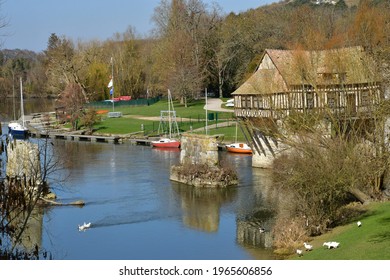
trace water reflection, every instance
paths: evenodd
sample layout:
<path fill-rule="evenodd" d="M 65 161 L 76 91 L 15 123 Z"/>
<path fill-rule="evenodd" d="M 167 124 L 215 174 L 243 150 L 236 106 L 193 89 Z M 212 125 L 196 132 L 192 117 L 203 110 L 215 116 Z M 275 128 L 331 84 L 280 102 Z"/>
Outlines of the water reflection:
<path fill-rule="evenodd" d="M 13 98 L 6 98 L 0 101 L 0 121 L 9 121 L 14 119 L 14 113 L 17 120 L 20 116 L 20 98 L 11 99 Z M 44 112 L 50 112 L 54 111 L 55 105 L 55 101 L 51 99 L 26 99 L 23 104 L 25 116 L 33 113 Z M 15 114 L 14 111 L 14 106 L 15 108 Z"/>
<path fill-rule="evenodd" d="M 175 182 L 172 182 L 172 187 L 175 192 L 180 198 L 183 219 L 183 223 L 190 228 L 191 228 L 207 232 L 214 232 L 218 231 L 220 216 L 220 209 L 222 205 L 234 201 L 237 195 L 237 188 L 202 188 L 190 186 Z"/>
<path fill-rule="evenodd" d="M 42 207 L 34 207 L 29 217 L 26 212 L 19 215 L 14 221 L 17 226 L 22 232 L 18 245 L 25 249 L 25 251 L 29 252 L 35 250 L 36 246 L 41 249 L 42 240 L 43 222 L 43 216 L 44 212 Z M 24 224 L 26 220 L 26 224 Z"/>

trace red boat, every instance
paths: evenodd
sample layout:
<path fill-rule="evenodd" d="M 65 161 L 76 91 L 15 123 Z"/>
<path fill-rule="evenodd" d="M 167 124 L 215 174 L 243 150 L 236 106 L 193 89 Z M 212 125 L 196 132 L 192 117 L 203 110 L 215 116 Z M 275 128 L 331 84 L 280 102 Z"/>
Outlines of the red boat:
<path fill-rule="evenodd" d="M 252 154 L 252 149 L 245 143 L 232 143 L 234 144 L 230 144 L 226 145 L 227 152 L 228 151 L 234 153 Z"/>
<path fill-rule="evenodd" d="M 160 139 L 155 141 L 151 141 L 151 145 L 154 147 L 172 148 L 179 148 L 180 146 L 180 141 L 174 139 L 166 138 L 162 138 Z"/>

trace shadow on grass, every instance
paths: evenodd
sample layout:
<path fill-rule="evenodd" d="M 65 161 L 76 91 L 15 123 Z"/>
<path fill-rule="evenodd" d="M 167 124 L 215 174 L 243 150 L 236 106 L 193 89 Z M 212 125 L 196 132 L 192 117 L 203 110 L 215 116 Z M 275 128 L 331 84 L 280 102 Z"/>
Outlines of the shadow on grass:
<path fill-rule="evenodd" d="M 390 224 L 390 217 L 385 217 L 381 219 L 381 223 L 388 224 Z"/>
<path fill-rule="evenodd" d="M 390 231 L 386 231 L 386 232 L 379 233 L 372 236 L 368 241 L 372 243 L 382 243 L 382 242 L 390 240 Z"/>
<path fill-rule="evenodd" d="M 106 126 L 99 126 L 101 127 L 97 127 L 93 129 L 93 132 L 100 131 L 98 130 L 103 130 L 109 128 Z"/>

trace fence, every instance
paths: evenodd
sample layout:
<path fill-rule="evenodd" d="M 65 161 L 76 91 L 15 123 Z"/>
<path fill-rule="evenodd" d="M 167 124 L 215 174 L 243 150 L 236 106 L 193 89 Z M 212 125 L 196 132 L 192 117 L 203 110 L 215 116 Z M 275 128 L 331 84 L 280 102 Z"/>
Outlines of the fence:
<path fill-rule="evenodd" d="M 161 97 L 153 97 L 155 98 L 143 99 L 137 99 L 125 101 L 116 101 L 114 105 L 116 106 L 114 107 L 127 106 L 148 106 L 153 104 L 159 101 Z M 112 106 L 112 101 L 110 100 L 107 100 L 103 101 L 97 101 L 86 104 L 87 107 L 100 108 L 105 108 L 109 106 Z"/>

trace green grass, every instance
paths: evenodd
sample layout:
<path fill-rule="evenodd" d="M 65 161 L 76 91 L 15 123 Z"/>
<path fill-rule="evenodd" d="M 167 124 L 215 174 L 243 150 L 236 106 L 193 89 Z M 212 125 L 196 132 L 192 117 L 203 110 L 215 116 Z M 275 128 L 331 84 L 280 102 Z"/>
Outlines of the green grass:
<path fill-rule="evenodd" d="M 115 134 L 124 134 L 133 133 L 141 131 L 141 125 L 143 124 L 146 135 L 154 135 L 158 132 L 160 112 L 168 110 L 168 105 L 167 100 L 161 100 L 149 106 L 117 106 L 113 109 L 118 112 L 122 112 L 123 117 L 119 118 L 109 118 L 105 115 L 103 115 L 103 120 L 94 126 L 96 133 Z M 200 128 L 205 126 L 206 111 L 203 108 L 205 104 L 205 100 L 195 100 L 186 107 L 178 102 L 174 102 L 174 110 L 176 111 L 177 121 L 181 132 L 190 131 L 192 129 Z M 218 122 L 232 121 L 233 117 L 233 112 L 214 112 L 210 111 L 207 113 L 215 113 L 214 118 L 218 118 Z M 143 120 L 136 118 L 139 116 L 151 117 L 155 117 L 159 120 Z M 105 109 L 112 112 L 112 106 L 111 104 L 104 108 L 99 108 L 99 110 Z M 216 120 L 212 121 L 209 121 L 209 125 L 216 123 Z M 214 134 L 219 134 L 224 133 L 216 131 Z M 231 134 L 231 130 L 227 130 L 227 133 Z"/>
<path fill-rule="evenodd" d="M 305 260 L 390 260 L 390 202 L 384 202 L 382 203 L 373 203 L 367 206 L 368 210 L 366 214 L 347 225 L 338 227 L 328 233 L 315 238 L 310 242 L 315 248 L 309 252 L 304 252 L 303 256 L 299 258 Z M 340 242 L 340 247 L 336 249 L 328 249 L 322 246 L 323 242 L 334 241 Z M 362 227 L 357 227 L 356 222 L 358 220 L 362 221 Z M 292 259 L 298 259 L 295 255 Z"/>
<path fill-rule="evenodd" d="M 143 120 L 132 118 L 125 118 L 121 117 L 123 118 L 107 118 L 103 120 L 94 126 L 94 129 L 96 133 L 119 134 L 126 134 L 141 131 L 141 125 L 143 124 L 145 126 L 154 124 L 153 123 L 153 121 Z"/>
<path fill-rule="evenodd" d="M 214 129 L 212 129 L 208 130 L 208 135 L 212 135 L 223 134 L 224 136 L 223 141 L 226 142 L 236 142 L 236 127 L 233 122 L 232 122 L 231 126 L 225 127 L 221 127 Z M 246 142 L 245 138 L 240 129 L 238 127 L 237 134 L 237 141 L 244 142 Z M 196 133 L 203 134 L 205 133 L 204 129 L 202 132 L 198 132 Z"/>

